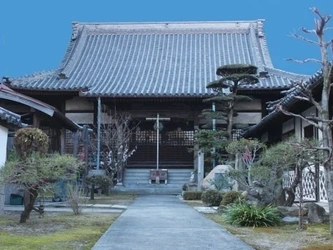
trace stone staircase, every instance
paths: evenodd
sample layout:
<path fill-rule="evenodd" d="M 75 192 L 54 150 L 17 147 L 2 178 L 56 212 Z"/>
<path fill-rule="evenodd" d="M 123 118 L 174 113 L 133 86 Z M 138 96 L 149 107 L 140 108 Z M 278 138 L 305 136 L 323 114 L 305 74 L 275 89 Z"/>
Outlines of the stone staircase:
<path fill-rule="evenodd" d="M 149 184 L 150 176 L 150 169 L 127 168 L 129 169 L 125 169 L 123 185 L 118 185 L 115 187 L 115 191 L 124 192 L 128 192 L 140 194 L 148 194 L 152 193 L 161 194 L 180 194 L 182 190 L 183 183 L 188 183 L 191 175 L 192 169 L 168 169 L 168 180 L 166 185 L 162 180 L 160 184 L 151 183 L 153 184 Z"/>

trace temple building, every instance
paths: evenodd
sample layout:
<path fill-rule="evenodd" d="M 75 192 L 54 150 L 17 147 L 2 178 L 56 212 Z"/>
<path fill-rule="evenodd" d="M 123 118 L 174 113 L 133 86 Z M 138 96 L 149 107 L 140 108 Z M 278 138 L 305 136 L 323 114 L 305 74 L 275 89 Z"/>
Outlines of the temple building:
<path fill-rule="evenodd" d="M 207 83 L 217 79 L 216 70 L 219 66 L 230 64 L 251 64 L 258 68 L 259 83 L 242 87 L 238 93 L 252 97 L 253 102 L 238 105 L 236 122 L 251 125 L 257 125 L 267 113 L 265 102 L 281 98 L 281 91 L 289 89 L 294 81 L 308 79 L 308 76 L 299 75 L 274 68 L 269 52 L 263 27 L 264 20 L 246 21 L 202 22 L 124 23 L 73 23 L 73 31 L 64 57 L 58 68 L 47 72 L 41 72 L 18 78 L 6 78 L 5 84 L 16 91 L 52 105 L 69 119 L 80 126 L 88 125 L 94 130 L 97 124 L 106 124 L 109 117 L 116 113 L 125 113 L 130 115 L 132 136 L 128 140 L 128 148 L 135 151 L 127 160 L 117 180 L 125 190 L 150 190 L 154 192 L 176 192 L 189 180 L 191 173 L 197 169 L 198 162 L 194 142 L 194 134 L 205 121 L 199 115 L 207 105 L 202 100 L 215 94 L 206 87 Z M 163 185 L 156 185 L 156 180 L 151 175 L 151 169 L 166 169 L 167 177 L 160 176 Z M 65 141 L 65 149 L 71 153 L 73 137 L 68 131 Z M 96 162 L 94 158 L 89 160 L 92 168 Z M 11 107 L 13 112 L 19 113 L 15 107 Z"/>

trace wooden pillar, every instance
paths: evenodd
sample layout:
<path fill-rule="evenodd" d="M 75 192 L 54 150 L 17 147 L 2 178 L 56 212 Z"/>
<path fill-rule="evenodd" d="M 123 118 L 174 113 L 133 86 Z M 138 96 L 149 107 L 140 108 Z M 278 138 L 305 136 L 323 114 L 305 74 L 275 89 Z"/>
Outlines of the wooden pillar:
<path fill-rule="evenodd" d="M 60 153 L 61 155 L 65 154 L 65 142 L 66 132 L 66 128 L 65 130 L 64 128 L 60 130 Z"/>
<path fill-rule="evenodd" d="M 65 128 L 61 128 L 60 133 L 60 154 L 62 155 L 66 153 L 66 147 L 65 149 L 66 141 L 66 130 Z M 62 101 L 61 103 L 60 110 L 65 116 L 66 113 L 66 101 Z"/>
<path fill-rule="evenodd" d="M 40 121 L 37 111 L 33 109 L 32 112 L 33 110 L 33 121 L 32 126 L 35 128 L 39 128 L 40 125 Z"/>
<path fill-rule="evenodd" d="M 79 140 L 78 133 L 80 132 L 76 131 L 74 134 L 74 141 L 73 150 L 73 154 L 76 158 L 78 154 L 78 141 L 79 143 L 78 138 Z"/>

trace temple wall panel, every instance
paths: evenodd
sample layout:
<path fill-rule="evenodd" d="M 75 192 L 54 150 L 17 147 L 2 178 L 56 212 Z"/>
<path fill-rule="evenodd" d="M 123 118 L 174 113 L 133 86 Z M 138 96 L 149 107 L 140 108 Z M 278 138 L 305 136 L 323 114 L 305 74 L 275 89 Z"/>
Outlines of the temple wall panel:
<path fill-rule="evenodd" d="M 71 99 L 66 101 L 66 111 L 75 111 L 84 110 L 88 111 L 89 110 L 93 111 L 94 110 L 94 106 L 93 103 L 86 99 L 81 97 L 75 97 Z"/>
<path fill-rule="evenodd" d="M 256 124 L 260 122 L 262 118 L 261 112 L 239 112 L 237 116 L 234 119 L 234 123 L 247 124 Z"/>
<path fill-rule="evenodd" d="M 66 117 L 79 124 L 93 124 L 94 122 L 94 118 L 93 120 L 94 114 L 92 113 L 66 113 Z"/>
<path fill-rule="evenodd" d="M 302 113 L 303 116 L 305 117 L 309 116 L 313 116 L 316 117 L 316 111 L 315 107 L 312 107 L 308 109 L 303 112 Z M 302 121 L 302 129 L 307 126 L 310 125 L 309 123 L 303 120 Z"/>
<path fill-rule="evenodd" d="M 261 100 L 259 99 L 254 99 L 250 102 L 245 102 L 239 103 L 235 106 L 235 110 L 244 111 L 258 111 L 262 109 L 261 104 Z"/>
<path fill-rule="evenodd" d="M 283 123 L 282 128 L 282 133 L 284 134 L 295 129 L 295 118 L 293 118 Z"/>

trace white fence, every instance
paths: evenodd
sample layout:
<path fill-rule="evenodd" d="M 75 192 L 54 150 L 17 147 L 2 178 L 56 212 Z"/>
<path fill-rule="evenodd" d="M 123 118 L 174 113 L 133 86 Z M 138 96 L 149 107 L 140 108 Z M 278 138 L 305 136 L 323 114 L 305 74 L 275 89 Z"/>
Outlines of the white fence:
<path fill-rule="evenodd" d="M 304 169 L 303 172 L 303 176 L 302 180 L 303 186 L 303 199 L 306 201 L 316 201 L 317 181 L 316 181 L 314 169 Z M 322 167 L 321 166 L 319 170 L 318 185 L 318 192 L 319 198 L 318 196 L 318 201 L 323 202 L 328 202 L 327 191 L 326 193 L 325 184 L 325 177 L 324 172 Z M 294 171 L 290 171 L 284 174 L 284 186 L 289 186 L 292 182 L 294 178 Z M 299 187 L 297 187 L 296 190 L 296 201 L 300 199 L 299 191 Z"/>

